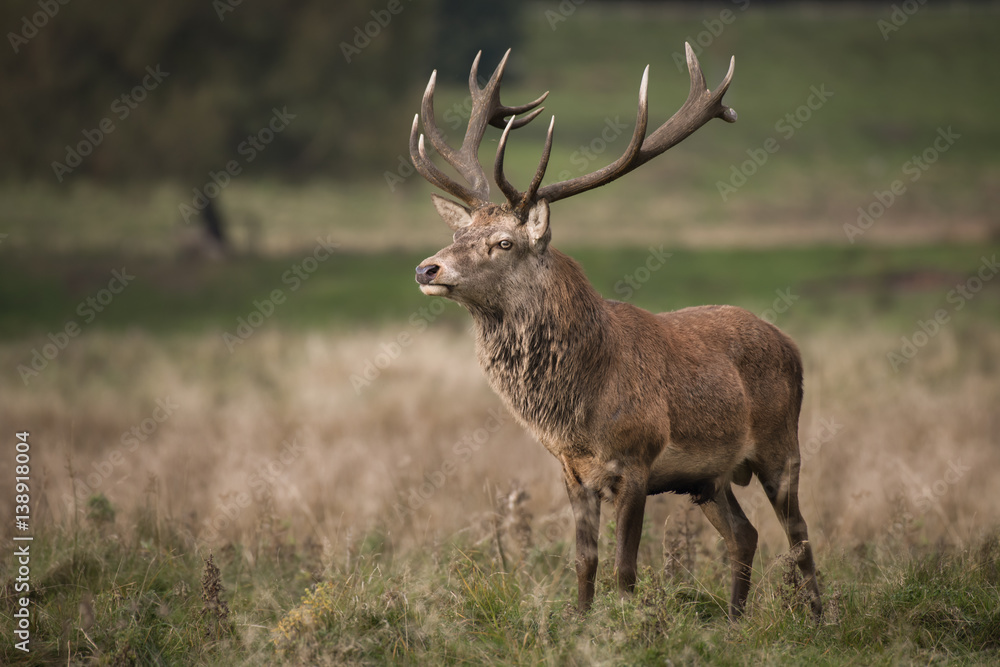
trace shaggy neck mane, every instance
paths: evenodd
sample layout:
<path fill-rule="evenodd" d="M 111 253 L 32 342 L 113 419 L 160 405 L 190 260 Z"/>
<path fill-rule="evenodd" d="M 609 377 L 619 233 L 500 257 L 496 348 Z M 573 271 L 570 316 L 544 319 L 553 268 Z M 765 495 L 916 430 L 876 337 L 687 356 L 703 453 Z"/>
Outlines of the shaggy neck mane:
<path fill-rule="evenodd" d="M 494 390 L 503 398 L 514 413 L 538 434 L 568 439 L 584 429 L 589 404 L 599 393 L 601 380 L 610 364 L 611 354 L 607 316 L 603 300 L 590 284 L 576 261 L 550 247 L 536 280 L 492 307 L 470 306 L 477 330 L 477 349 L 480 363 Z"/>

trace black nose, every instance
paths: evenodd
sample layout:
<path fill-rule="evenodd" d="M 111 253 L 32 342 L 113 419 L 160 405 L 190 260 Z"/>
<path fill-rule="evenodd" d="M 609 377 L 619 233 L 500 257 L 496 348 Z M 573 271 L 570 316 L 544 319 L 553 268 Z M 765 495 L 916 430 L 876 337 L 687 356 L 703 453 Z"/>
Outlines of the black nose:
<path fill-rule="evenodd" d="M 430 284 L 434 279 L 440 269 L 440 265 L 432 264 L 430 265 L 421 265 L 416 268 L 416 281 L 421 284 Z"/>

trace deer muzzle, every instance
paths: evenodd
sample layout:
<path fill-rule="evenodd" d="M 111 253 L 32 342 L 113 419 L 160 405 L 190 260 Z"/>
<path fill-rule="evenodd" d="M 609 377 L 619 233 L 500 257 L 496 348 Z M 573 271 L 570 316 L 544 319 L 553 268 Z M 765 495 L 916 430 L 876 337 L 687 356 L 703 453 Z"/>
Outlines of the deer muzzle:
<path fill-rule="evenodd" d="M 441 267 L 436 264 L 428 264 L 424 263 L 416 267 L 416 281 L 422 285 L 428 285 L 432 283 L 436 277 Z"/>
<path fill-rule="evenodd" d="M 445 296 L 451 291 L 451 286 L 443 284 L 436 284 L 435 281 L 441 270 L 441 266 L 430 261 L 432 260 L 427 260 L 416 268 L 416 281 L 420 286 L 421 291 L 426 295 L 435 296 Z"/>

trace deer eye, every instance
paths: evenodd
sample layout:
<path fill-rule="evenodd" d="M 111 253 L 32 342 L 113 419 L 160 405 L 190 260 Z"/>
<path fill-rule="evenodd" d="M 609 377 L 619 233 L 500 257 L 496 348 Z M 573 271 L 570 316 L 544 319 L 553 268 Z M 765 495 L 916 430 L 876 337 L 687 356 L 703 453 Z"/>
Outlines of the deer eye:
<path fill-rule="evenodd" d="M 509 250 L 512 246 L 512 245 L 511 241 L 504 239 L 506 240 L 501 240 L 498 244 L 499 247 L 504 250 Z"/>

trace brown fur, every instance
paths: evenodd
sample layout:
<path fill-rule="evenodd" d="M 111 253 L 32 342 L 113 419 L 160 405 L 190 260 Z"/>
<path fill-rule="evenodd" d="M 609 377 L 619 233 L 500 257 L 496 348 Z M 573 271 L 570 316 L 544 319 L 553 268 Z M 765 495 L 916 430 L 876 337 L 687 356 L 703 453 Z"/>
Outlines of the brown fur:
<path fill-rule="evenodd" d="M 733 76 L 734 58 L 722 83 L 710 92 L 692 47 L 685 45 L 691 85 L 686 103 L 668 121 L 648 135 L 648 66 L 641 81 L 635 130 L 623 156 L 593 173 L 542 187 L 553 139 L 554 117 L 550 123 L 538 169 L 526 192 L 518 192 L 502 172 L 508 133 L 539 115 L 545 95 L 519 108 L 500 104 L 499 89 L 509 50 L 483 89 L 477 84 L 478 55 L 469 78 L 473 108 L 461 149 L 450 148 L 434 121 L 433 102 L 436 74 L 432 74 L 410 132 L 410 155 L 417 170 L 431 182 L 466 203 L 468 208 L 434 195 L 435 207 L 455 232 L 454 243 L 418 266 L 416 278 L 425 294 L 448 297 L 468 307 L 476 324 L 478 357 L 491 385 L 521 421 L 561 463 L 576 522 L 579 607 L 586 610 L 594 595 L 601 498 L 614 504 L 616 515 L 616 576 L 622 591 L 632 591 L 646 495 L 671 491 L 690 494 L 726 541 L 734 577 L 729 616 L 736 618 L 745 606 L 757 536 L 735 499 L 730 484 L 747 484 L 756 473 L 785 528 L 807 582 L 817 618 L 821 609 L 811 552 L 797 500 L 799 462 L 797 425 L 802 396 L 802 365 L 796 345 L 779 330 L 742 309 L 712 305 L 655 315 L 624 303 L 603 300 L 589 284 L 576 262 L 550 247 L 549 204 L 611 182 L 666 151 L 715 117 L 734 123 L 737 113 L 721 102 Z M 493 174 L 508 203 L 502 207 L 490 203 L 488 181 L 477 154 L 488 123 L 502 128 Z M 419 121 L 436 151 L 468 182 L 465 186 L 445 174 L 429 159 Z"/>
<path fill-rule="evenodd" d="M 491 385 L 511 411 L 561 463 L 577 526 L 577 564 L 580 609 L 586 609 L 593 601 L 601 498 L 614 505 L 617 522 L 615 569 L 619 586 L 625 592 L 634 588 L 638 547 L 646 495 L 669 492 L 690 494 L 725 539 L 734 571 L 730 615 L 736 619 L 745 607 L 757 535 L 732 494 L 731 483 L 746 485 L 756 473 L 786 530 L 791 546 L 803 544 L 799 563 L 814 599 L 813 610 L 818 617 L 822 610 L 805 523 L 798 510 L 797 491 L 799 461 L 797 426 L 802 397 L 802 365 L 797 347 L 785 334 L 747 311 L 731 306 L 703 306 L 655 315 L 629 304 L 601 299 L 575 261 L 549 246 L 548 203 L 543 199 L 521 216 L 507 206 L 489 205 L 471 210 L 437 197 L 434 204 L 456 232 L 454 243 L 419 265 L 417 278 L 425 292 L 453 299 L 468 308 L 475 322 L 479 361 Z"/>

